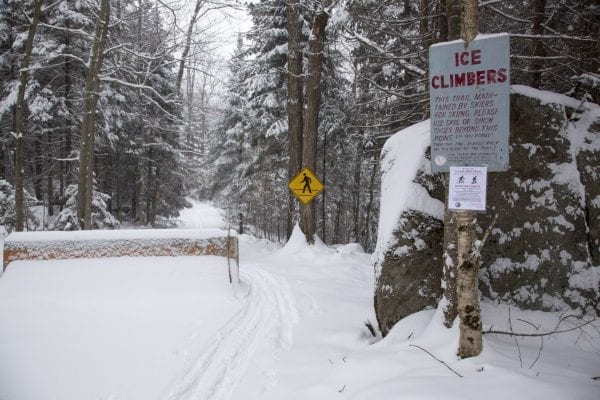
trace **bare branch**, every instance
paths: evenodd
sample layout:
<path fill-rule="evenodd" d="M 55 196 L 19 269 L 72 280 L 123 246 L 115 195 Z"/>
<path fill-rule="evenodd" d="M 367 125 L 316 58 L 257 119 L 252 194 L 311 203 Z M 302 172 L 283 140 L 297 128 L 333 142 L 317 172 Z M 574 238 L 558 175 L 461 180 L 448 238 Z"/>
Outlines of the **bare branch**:
<path fill-rule="evenodd" d="M 458 376 L 462 378 L 464 377 L 456 371 L 452 368 L 446 363 L 442 360 L 441 360 L 436 357 L 431 353 L 425 349 L 417 345 L 412 344 L 408 345 L 411 347 L 415 347 L 425 352 L 430 355 L 430 356 L 436 360 L 441 363 Z"/>

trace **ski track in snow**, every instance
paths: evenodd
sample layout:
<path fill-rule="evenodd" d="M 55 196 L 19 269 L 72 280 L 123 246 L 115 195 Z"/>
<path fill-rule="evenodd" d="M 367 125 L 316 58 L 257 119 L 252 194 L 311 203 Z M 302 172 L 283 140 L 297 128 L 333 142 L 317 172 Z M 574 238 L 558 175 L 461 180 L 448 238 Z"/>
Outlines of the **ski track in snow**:
<path fill-rule="evenodd" d="M 262 270 L 259 265 L 245 265 L 241 274 L 242 282 L 248 285 L 248 293 L 243 300 L 245 304 L 215 335 L 212 342 L 195 361 L 191 362 L 191 366 L 188 371 L 172 388 L 167 400 L 228 400 L 243 376 L 259 345 L 270 338 L 275 338 L 276 346 L 287 351 L 292 344 L 293 325 L 299 321 L 298 313 L 290 286 L 285 279 Z"/>

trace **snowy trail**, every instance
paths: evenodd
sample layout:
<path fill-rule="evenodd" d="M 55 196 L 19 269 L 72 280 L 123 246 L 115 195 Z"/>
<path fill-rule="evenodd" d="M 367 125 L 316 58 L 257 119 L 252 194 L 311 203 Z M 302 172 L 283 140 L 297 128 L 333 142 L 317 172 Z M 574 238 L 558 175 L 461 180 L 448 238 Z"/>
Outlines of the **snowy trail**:
<path fill-rule="evenodd" d="M 286 349 L 291 346 L 293 325 L 298 322 L 298 313 L 290 286 L 283 278 L 265 271 L 258 265 L 245 265 L 242 274 L 242 281 L 248 288 L 248 292 L 243 300 L 245 304 L 215 335 L 210 345 L 194 360 L 190 362 L 189 371 L 173 386 L 167 400 L 190 400 L 194 399 L 213 400 L 227 400 L 244 376 L 248 366 L 258 347 L 267 340 L 274 339 L 276 347 Z"/>

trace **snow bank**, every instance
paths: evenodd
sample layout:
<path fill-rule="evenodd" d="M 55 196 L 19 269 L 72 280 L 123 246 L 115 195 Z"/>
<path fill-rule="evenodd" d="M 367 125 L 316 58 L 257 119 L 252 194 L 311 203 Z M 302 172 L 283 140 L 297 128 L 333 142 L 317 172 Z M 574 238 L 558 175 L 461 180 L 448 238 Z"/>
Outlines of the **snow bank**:
<path fill-rule="evenodd" d="M 444 204 L 440 201 L 432 198 L 424 187 L 417 183 L 413 182 L 420 168 L 430 173 L 431 169 L 429 162 L 424 155 L 427 148 L 430 144 L 430 120 L 426 120 L 400 131 L 391 137 L 385 144 L 382 151 L 381 164 L 382 176 L 379 223 L 377 245 L 373 256 L 374 260 L 382 260 L 384 254 L 395 242 L 393 233 L 397 226 L 399 218 L 404 211 L 415 210 L 434 217 L 443 221 Z"/>
<path fill-rule="evenodd" d="M 198 353 L 202 353 L 217 327 L 225 324 L 242 306 L 233 295 L 226 272 L 227 262 L 223 257 L 204 256 L 200 257 L 161 257 L 82 260 L 18 261 L 11 264 L 0 279 L 0 318 L 2 325 L 0 336 L 0 398 L 8 400 L 151 399 L 162 400 L 174 377 L 183 374 Z"/>

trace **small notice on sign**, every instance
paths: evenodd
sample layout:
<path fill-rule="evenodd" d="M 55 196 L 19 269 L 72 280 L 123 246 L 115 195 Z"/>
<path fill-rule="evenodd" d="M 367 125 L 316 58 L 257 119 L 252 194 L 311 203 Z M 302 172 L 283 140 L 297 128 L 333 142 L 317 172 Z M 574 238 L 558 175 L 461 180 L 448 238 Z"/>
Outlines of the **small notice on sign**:
<path fill-rule="evenodd" d="M 486 207 L 487 171 L 487 167 L 475 167 L 471 166 L 457 167 L 452 166 L 450 169 L 450 183 L 448 205 L 449 210 L 460 210 L 485 211 Z"/>

